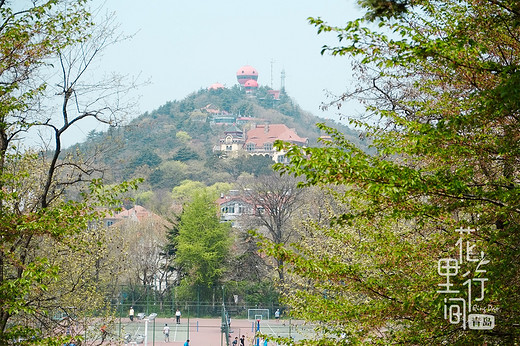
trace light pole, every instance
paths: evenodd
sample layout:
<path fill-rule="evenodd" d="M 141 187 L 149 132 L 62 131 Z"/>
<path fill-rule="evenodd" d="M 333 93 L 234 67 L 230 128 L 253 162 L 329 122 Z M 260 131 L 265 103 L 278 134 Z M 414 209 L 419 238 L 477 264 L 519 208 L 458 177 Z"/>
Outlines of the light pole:
<path fill-rule="evenodd" d="M 144 319 L 145 323 L 145 328 L 144 341 L 144 345 L 147 346 L 148 336 L 148 323 L 149 321 L 153 321 L 154 323 L 154 333 L 155 331 L 155 319 L 157 315 L 156 313 L 153 313 L 148 316 L 149 317 Z"/>
<path fill-rule="evenodd" d="M 188 304 L 187 309 L 188 313 L 187 322 L 187 337 L 188 341 L 190 339 L 189 335 L 190 329 L 190 309 Z"/>
<path fill-rule="evenodd" d="M 122 320 L 121 322 L 122 316 L 122 303 L 123 297 L 122 299 L 122 294 L 120 291 L 120 296 L 118 300 L 119 304 L 119 327 L 118 334 L 119 338 L 121 338 L 121 334 Z"/>

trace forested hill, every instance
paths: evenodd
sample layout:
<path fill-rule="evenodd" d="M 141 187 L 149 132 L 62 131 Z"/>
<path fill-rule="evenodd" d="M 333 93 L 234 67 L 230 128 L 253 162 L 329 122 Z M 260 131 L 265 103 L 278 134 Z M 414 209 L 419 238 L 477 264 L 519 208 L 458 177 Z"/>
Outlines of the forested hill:
<path fill-rule="evenodd" d="M 256 124 L 271 124 L 282 123 L 290 128 L 294 128 L 299 136 L 309 138 L 309 146 L 317 145 L 317 137 L 322 135 L 314 125 L 319 122 L 326 122 L 343 132 L 351 140 L 359 143 L 358 134 L 346 127 L 337 123 L 332 123 L 302 110 L 286 93 L 282 92 L 278 101 L 272 97 L 267 87 L 259 87 L 254 96 L 248 95 L 238 85 L 231 88 L 222 88 L 214 90 L 203 89 L 188 96 L 184 100 L 168 102 L 152 112 L 142 114 L 123 127 L 111 129 L 107 132 L 90 132 L 86 141 L 71 148 L 82 152 L 96 150 L 98 162 L 107 165 L 108 179 L 115 182 L 136 177 L 145 177 L 144 187 L 151 191 L 165 190 L 170 191 L 182 181 L 188 179 L 202 182 L 209 185 L 218 182 L 232 182 L 243 172 L 258 175 L 269 170 L 272 161 L 258 157 L 220 158 L 214 153 L 213 149 L 224 135 L 224 131 L 232 126 L 233 118 L 250 118 L 247 122 L 237 125 L 245 131 Z"/>

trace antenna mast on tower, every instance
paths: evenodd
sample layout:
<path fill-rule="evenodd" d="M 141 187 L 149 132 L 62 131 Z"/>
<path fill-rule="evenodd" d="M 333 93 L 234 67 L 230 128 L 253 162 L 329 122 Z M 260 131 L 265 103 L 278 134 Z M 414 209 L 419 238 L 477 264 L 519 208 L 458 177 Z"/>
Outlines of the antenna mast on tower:
<path fill-rule="evenodd" d="M 286 79 L 285 69 L 282 69 L 281 74 L 281 85 L 280 89 L 281 91 L 285 91 L 285 77 Z"/>
<path fill-rule="evenodd" d="M 271 80 L 271 89 L 273 89 L 273 66 L 275 61 L 273 60 L 275 59 L 271 59 L 271 69 L 270 73 L 271 72 L 270 76 Z"/>

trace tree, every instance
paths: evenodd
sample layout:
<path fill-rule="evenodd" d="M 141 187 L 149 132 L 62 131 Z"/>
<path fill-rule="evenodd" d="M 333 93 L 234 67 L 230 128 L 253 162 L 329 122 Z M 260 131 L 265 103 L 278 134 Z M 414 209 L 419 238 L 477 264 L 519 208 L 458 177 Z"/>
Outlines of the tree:
<path fill-rule="evenodd" d="M 220 223 L 217 213 L 217 207 L 215 203 L 215 196 L 203 191 L 196 194 L 188 205 L 186 204 L 180 217 L 179 233 L 176 239 L 177 251 L 175 262 L 187 272 L 180 286 L 193 289 L 200 286 L 202 299 L 212 299 L 212 289 L 221 283 L 229 260 L 231 240 L 229 235 L 230 225 L 226 223 Z"/>
<path fill-rule="evenodd" d="M 210 186 L 205 186 L 202 182 L 190 180 L 184 180 L 180 185 L 172 189 L 172 198 L 177 204 L 182 205 L 189 204 L 195 196 L 202 193 L 206 193 L 211 196 L 216 200 L 220 194 L 225 193 L 231 189 L 231 184 L 219 182 L 215 183 Z"/>
<path fill-rule="evenodd" d="M 184 144 L 190 143 L 188 142 L 193 139 L 192 138 L 186 131 L 178 131 L 176 134 L 176 138 Z"/>
<path fill-rule="evenodd" d="M 184 205 L 189 203 L 193 196 L 195 196 L 198 191 L 202 191 L 205 189 L 205 185 L 201 182 L 194 181 L 190 180 L 183 180 L 180 185 L 173 188 L 172 191 L 172 197 L 175 202 L 181 205 Z"/>
<path fill-rule="evenodd" d="M 145 305 L 152 294 L 163 295 L 171 282 L 169 278 L 170 271 L 165 266 L 165 262 L 164 249 L 167 243 L 167 234 L 169 225 L 167 221 L 152 213 L 146 213 L 148 214 L 140 219 L 128 219 L 117 223 L 114 227 L 117 227 L 124 236 L 126 246 L 129 256 L 125 273 L 120 277 L 125 279 L 121 283 L 128 285 L 133 294 L 133 298 L 132 305 Z"/>
<path fill-rule="evenodd" d="M 147 165 L 152 168 L 159 166 L 161 164 L 162 160 L 157 154 L 150 149 L 146 149 L 142 151 L 138 154 L 138 155 L 133 161 L 132 165 L 136 167 L 142 166 L 143 165 Z"/>
<path fill-rule="evenodd" d="M 157 168 L 153 170 L 149 177 L 149 181 L 152 186 L 156 189 L 170 189 L 174 186 L 178 185 L 186 178 L 188 167 L 185 163 L 178 161 L 165 161 L 160 164 Z"/>
<path fill-rule="evenodd" d="M 181 267 L 175 263 L 175 258 L 177 254 L 177 238 L 179 234 L 179 230 L 180 216 L 174 215 L 167 230 L 166 243 L 163 249 L 164 251 L 164 256 L 166 260 L 165 266 L 167 272 L 172 273 L 172 277 L 176 279 L 173 285 L 178 286 L 183 277 L 181 275 L 185 274 Z"/>
<path fill-rule="evenodd" d="M 254 206 L 255 212 L 250 219 L 250 223 L 251 227 L 259 227 L 258 231 L 265 234 L 276 246 L 288 244 L 290 240 L 294 240 L 294 231 L 291 227 L 291 219 L 295 213 L 304 203 L 303 190 L 297 188 L 297 182 L 293 177 L 285 176 L 269 175 L 271 176 L 263 176 L 244 183 L 243 188 L 245 195 L 245 199 Z M 276 260 L 276 269 L 280 282 L 284 282 L 284 263 L 283 259 L 278 257 Z"/>
<path fill-rule="evenodd" d="M 331 334 L 324 335 L 320 345 L 338 343 L 332 340 L 344 330 L 359 342 L 388 343 L 507 344 L 518 338 L 518 290 L 510 288 L 520 279 L 516 256 L 519 245 L 518 176 L 519 172 L 518 71 L 519 14 L 514 4 L 507 1 L 362 1 L 368 10 L 367 17 L 350 22 L 342 28 L 328 26 L 321 18 L 310 19 L 320 32 L 336 32 L 344 46 L 324 47 L 324 52 L 352 57 L 360 85 L 329 105 L 337 105 L 355 98 L 366 105 L 366 118 L 348 117 L 373 143 L 377 153 L 369 156 L 333 129 L 320 125 L 331 137 L 324 148 L 301 148 L 279 143 L 277 149 L 289 149 L 290 166 L 277 165 L 280 171 L 307 178 L 303 185 L 346 185 L 344 193 L 335 195 L 344 205 L 344 211 L 331 216 L 332 228 L 314 227 L 317 246 L 311 253 L 309 245 L 302 244 L 294 249 L 269 247 L 304 284 L 296 295 L 303 299 L 290 301 L 298 314 L 313 320 L 309 310 L 325 312 L 315 316 Z M 491 329 L 479 332 L 471 328 L 470 313 L 492 315 L 497 324 Z M 464 319 L 453 316 L 451 298 L 465 301 Z M 459 277 L 449 276 L 442 265 L 456 260 Z M 443 292 L 447 278 L 459 290 L 459 294 Z M 374 26 L 370 20 L 391 17 Z M 467 248 L 457 251 L 455 244 L 468 244 Z M 454 229 L 476 229 L 465 232 Z M 481 293 L 477 302 L 476 289 Z"/>
<path fill-rule="evenodd" d="M 120 272 L 124 257 L 109 244 L 113 237 L 95 227 L 102 216 L 100 206 L 116 206 L 121 202 L 115 197 L 133 184 L 125 183 L 111 187 L 101 185 L 98 179 L 82 191 L 83 199 L 79 201 L 56 199 L 44 210 L 39 206 L 41 193 L 44 189 L 41 179 L 45 176 L 47 162 L 39 155 L 26 152 L 22 155 L 7 155 L 3 175 L 5 179 L 2 197 L 1 231 L 2 277 L 0 298 L 2 302 L 2 322 L 6 324 L 0 335 L 2 342 L 20 337 L 30 337 L 36 345 L 55 342 L 57 337 L 63 337 L 68 323 L 81 324 L 95 311 L 106 310 L 111 286 Z M 67 321 L 56 319 L 56 313 L 68 315 Z"/>
<path fill-rule="evenodd" d="M 35 251 L 35 256 L 47 257 L 49 267 L 58 269 L 58 277 L 52 276 L 42 278 L 45 289 L 31 292 L 24 297 L 25 305 L 33 301 L 38 304 L 38 308 L 34 315 L 17 316 L 11 320 L 11 323 L 22 325 L 38 325 L 41 333 L 37 336 L 66 336 L 79 341 L 84 335 L 84 331 L 92 327 L 94 314 L 101 317 L 106 321 L 113 319 L 114 312 L 111 305 L 118 292 L 114 289 L 118 288 L 119 281 L 128 267 L 129 256 L 124 247 L 120 246 L 123 242 L 122 235 L 111 229 L 106 229 L 100 225 L 83 229 L 76 234 L 70 235 L 58 242 L 47 238 L 40 239 L 42 242 Z M 85 339 L 84 343 L 89 344 Z M 38 343 L 43 341 L 38 339 Z"/>
<path fill-rule="evenodd" d="M 117 40 L 106 26 L 93 31 L 92 17 L 85 8 L 86 2 L 81 0 L 63 4 L 61 0 L 31 1 L 27 8 L 14 11 L 9 2 L 0 1 L 0 231 L 0 343 L 6 343 L 18 337 L 29 337 L 37 344 L 52 343 L 51 339 L 59 331 L 43 323 L 27 325 L 25 321 L 51 321 L 50 309 L 61 303 L 64 287 L 59 289 L 51 283 L 72 271 L 53 258 L 42 244 L 49 244 L 53 248 L 71 247 L 70 253 L 74 252 L 72 247 L 82 243 L 80 234 L 93 224 L 100 215 L 95 207 L 117 204 L 116 194 L 134 185 L 126 183 L 114 189 L 103 187 L 99 179 L 101 172 L 79 153 L 63 157 L 62 137 L 83 120 L 89 118 L 108 124 L 116 124 L 122 115 L 120 107 L 110 107 L 108 101 L 122 96 L 123 89 L 117 85 L 101 83 L 82 83 L 85 72 L 103 48 Z M 44 149 L 38 153 L 18 149 L 24 145 L 23 134 L 38 128 L 45 142 Z M 90 184 L 79 187 L 78 200 L 66 200 L 64 190 L 81 182 Z M 84 298 L 84 293 L 97 285 L 94 281 L 88 289 L 81 285 L 65 288 Z M 61 82 L 48 75 L 54 67 Z M 60 106 L 53 108 L 53 97 L 58 97 Z M 86 309 L 100 307 L 96 304 Z M 51 113 L 59 108 L 59 114 Z M 93 91 L 98 94 L 91 99 Z M 89 311 L 76 311 L 83 314 Z"/>
<path fill-rule="evenodd" d="M 267 156 L 259 155 L 241 155 L 240 157 L 234 158 L 229 159 L 224 161 L 225 165 L 225 171 L 229 172 L 232 176 L 234 180 L 238 179 L 241 174 L 246 173 L 252 174 L 256 177 L 264 175 L 272 175 L 273 171 L 271 167 L 274 163 L 271 157 Z"/>
<path fill-rule="evenodd" d="M 180 147 L 179 148 L 175 154 L 173 155 L 172 160 L 183 162 L 191 160 L 199 160 L 199 155 L 196 151 L 189 147 L 185 145 L 184 145 Z"/>

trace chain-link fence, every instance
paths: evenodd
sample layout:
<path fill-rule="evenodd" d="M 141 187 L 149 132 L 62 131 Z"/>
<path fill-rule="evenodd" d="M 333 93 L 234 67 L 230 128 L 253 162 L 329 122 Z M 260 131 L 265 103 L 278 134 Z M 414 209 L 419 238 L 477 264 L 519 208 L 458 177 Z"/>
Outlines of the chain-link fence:
<path fill-rule="evenodd" d="M 180 310 L 183 315 L 201 318 L 220 317 L 223 303 L 231 318 L 247 318 L 248 309 L 267 309 L 273 313 L 278 309 L 283 310 L 279 304 L 277 291 L 271 286 L 258 286 L 239 287 L 235 285 L 226 285 L 207 288 L 193 287 L 188 290 L 177 287 L 160 293 L 152 288 L 141 287 L 137 288 L 122 287 L 112 301 L 112 305 L 120 317 L 127 317 L 132 306 L 136 317 L 140 312 L 147 316 L 151 313 L 157 313 L 159 317 L 174 317 L 177 310 Z"/>
<path fill-rule="evenodd" d="M 184 318 L 188 317 L 193 318 L 219 318 L 222 314 L 222 303 L 218 303 L 214 304 L 205 302 L 200 302 L 180 301 L 173 305 L 169 304 L 154 304 L 154 302 L 142 302 L 138 304 L 121 304 L 117 307 L 118 317 L 127 318 L 131 307 L 134 311 L 135 318 L 142 316 L 147 316 L 154 313 L 161 317 L 175 318 L 176 311 L 179 310 Z M 227 314 L 230 318 L 244 319 L 248 319 L 251 310 L 264 310 L 269 312 L 269 318 L 273 320 L 275 311 L 279 308 L 282 313 L 286 309 L 274 303 L 267 306 L 263 305 L 227 304 L 225 306 Z"/>

